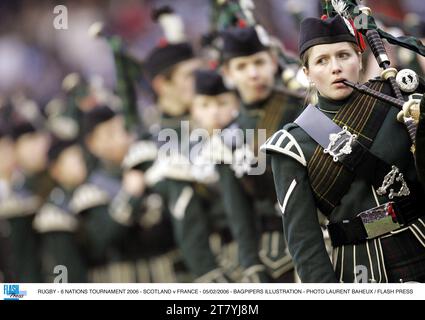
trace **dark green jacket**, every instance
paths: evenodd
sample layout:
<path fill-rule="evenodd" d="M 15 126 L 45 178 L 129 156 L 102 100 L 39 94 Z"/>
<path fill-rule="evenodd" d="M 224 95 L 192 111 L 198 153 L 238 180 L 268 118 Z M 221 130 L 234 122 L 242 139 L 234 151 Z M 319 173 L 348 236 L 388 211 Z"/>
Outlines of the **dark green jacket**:
<path fill-rule="evenodd" d="M 366 241 L 358 245 L 350 245 L 334 248 L 333 255 L 333 265 L 328 256 L 323 239 L 323 235 L 318 219 L 318 208 L 332 222 L 338 222 L 354 218 L 359 213 L 389 201 L 388 195 L 378 196 L 370 183 L 366 182 L 362 177 L 356 176 L 339 203 L 335 204 L 332 210 L 327 207 L 312 188 L 312 165 L 311 161 L 314 153 L 323 150 L 306 132 L 295 124 L 289 124 L 270 138 L 263 148 L 272 155 L 272 165 L 277 195 L 282 213 L 285 233 L 290 252 L 295 262 L 297 270 L 303 282 L 353 282 L 355 266 L 363 265 L 368 268 L 370 280 L 378 282 L 386 282 L 384 261 L 382 257 L 382 250 L 379 238 Z M 393 107 L 387 106 L 389 110 L 384 119 L 370 148 L 371 152 L 390 163 L 396 165 L 410 181 L 417 182 L 414 160 L 410 149 L 411 143 L 404 125 L 396 121 L 396 117 L 398 110 Z M 343 103 L 334 102 L 320 98 L 319 107 L 331 120 L 342 107 Z M 324 181 L 330 180 L 332 175 L 330 170 L 329 172 L 320 172 L 320 178 Z M 347 187 L 338 184 L 328 187 L 336 189 Z M 353 114 L 353 117 L 365 116 L 365 114 Z M 425 228 L 418 223 L 418 228 Z M 337 125 L 343 126 L 344 122 Z"/>
<path fill-rule="evenodd" d="M 270 165 L 270 159 L 266 159 L 268 163 L 264 174 L 255 176 L 245 175 L 238 178 L 230 165 L 222 165 L 218 166 L 225 207 L 233 235 L 239 246 L 239 258 L 242 267 L 247 268 L 264 263 L 259 258 L 260 244 L 260 235 L 265 231 L 261 219 L 266 216 L 279 221 L 279 217 L 276 214 L 274 188 Z M 266 135 L 270 136 L 273 131 L 294 120 L 300 110 L 301 101 L 297 98 L 275 90 L 266 100 L 250 105 L 243 105 L 237 121 L 238 127 L 246 133 L 245 129 L 266 129 Z M 279 252 L 284 252 L 286 246 L 282 242 L 279 246 Z M 241 145 L 227 146 L 233 151 L 237 150 Z M 246 141 L 247 144 L 255 145 L 259 142 Z M 253 133 L 257 136 L 257 130 Z"/>
<path fill-rule="evenodd" d="M 420 117 L 417 130 L 416 139 L 416 163 L 419 177 L 424 187 L 425 187 L 425 110 L 421 110 Z"/>
<path fill-rule="evenodd" d="M 34 229 L 40 234 L 41 242 L 42 269 L 44 282 L 53 282 L 59 274 L 55 271 L 56 266 L 65 266 L 67 271 L 67 278 L 62 280 L 71 283 L 80 283 L 87 282 L 87 267 L 85 258 L 83 254 L 81 239 L 78 236 L 78 219 L 70 209 L 69 204 L 72 198 L 72 191 L 67 191 L 59 187 L 52 189 L 51 195 L 48 200 L 38 211 L 34 220 L 33 225 Z"/>
<path fill-rule="evenodd" d="M 10 281 L 23 282 L 42 282 L 41 269 L 40 238 L 33 228 L 33 222 L 35 213 L 43 203 L 52 188 L 52 182 L 47 173 L 44 172 L 30 177 L 26 177 L 22 176 L 22 182 L 17 181 L 10 195 L 0 201 L 0 219 L 7 219 L 10 227 L 10 234 L 9 239 L 11 254 L 11 266 L 13 277 Z"/>
<path fill-rule="evenodd" d="M 171 214 L 171 219 L 175 238 L 177 245 L 181 252 L 185 263 L 195 277 L 200 277 L 209 274 L 213 275 L 218 268 L 217 262 L 209 244 L 209 237 L 211 232 L 209 225 L 208 216 L 201 197 L 196 187 L 196 182 L 191 175 L 189 162 L 187 166 L 176 165 L 172 157 L 164 157 L 160 154 L 158 159 L 158 163 L 167 163 L 166 168 L 161 172 L 162 178 L 154 185 L 154 190 L 158 191 L 162 196 Z M 177 148 L 180 149 L 181 137 L 181 121 L 187 121 L 188 117 L 172 117 L 163 115 L 162 122 L 163 129 L 173 129 L 177 134 L 179 139 Z M 209 281 L 207 276 L 204 281 Z M 214 281 L 213 276 L 209 280 Z"/>

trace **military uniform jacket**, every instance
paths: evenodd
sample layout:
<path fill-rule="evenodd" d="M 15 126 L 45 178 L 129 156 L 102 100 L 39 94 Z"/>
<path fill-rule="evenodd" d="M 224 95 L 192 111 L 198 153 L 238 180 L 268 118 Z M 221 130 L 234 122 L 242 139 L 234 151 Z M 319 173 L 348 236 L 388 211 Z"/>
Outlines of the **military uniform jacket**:
<path fill-rule="evenodd" d="M 39 236 L 33 228 L 34 215 L 50 192 L 52 186 L 52 182 L 45 171 L 32 177 L 26 177 L 23 175 L 18 175 L 18 179 L 14 179 L 12 191 L 0 200 L 0 219 L 4 219 L 8 220 L 11 231 L 9 240 L 11 245 L 11 259 L 12 269 L 15 277 L 14 281 L 23 282 L 41 282 L 41 271 L 40 242 Z"/>
<path fill-rule="evenodd" d="M 85 245 L 86 253 L 93 268 L 90 272 L 93 281 L 100 282 L 108 281 L 119 282 L 175 282 L 173 270 L 169 270 L 174 262 L 174 244 L 167 212 L 160 195 L 149 187 L 140 197 L 135 197 L 127 193 L 122 186 L 122 170 L 145 170 L 152 162 L 156 156 L 156 146 L 150 141 L 142 140 L 133 144 L 120 167 L 102 167 L 92 172 L 86 183 L 77 189 L 70 205 L 72 210 L 79 215 L 81 224 L 81 231 L 85 238 Z"/>
<path fill-rule="evenodd" d="M 171 219 L 174 236 L 177 245 L 180 250 L 186 265 L 192 274 L 196 277 L 202 277 L 201 282 L 219 281 L 222 276 L 218 269 L 218 265 L 214 255 L 209 245 L 209 236 L 210 232 L 208 222 L 208 217 L 205 211 L 202 199 L 198 192 L 196 185 L 197 184 L 192 171 L 192 167 L 184 152 L 175 152 L 181 150 L 181 146 L 182 121 L 187 121 L 188 117 L 171 117 L 164 114 L 160 125 L 165 129 L 173 129 L 177 134 L 177 141 L 159 144 L 159 151 L 163 151 L 167 149 L 172 150 L 170 154 L 159 153 L 156 163 L 146 173 L 147 179 L 153 190 L 161 195 L 171 215 Z M 159 143 L 163 139 L 158 138 Z M 183 146 L 183 148 L 190 146 Z"/>
<path fill-rule="evenodd" d="M 289 124 L 270 138 L 263 147 L 272 157 L 272 165 L 277 195 L 284 222 L 284 230 L 289 248 L 302 282 L 353 282 L 355 278 L 355 266 L 360 265 L 368 267 L 369 282 L 387 282 L 380 238 L 371 239 L 357 245 L 346 245 L 333 249 L 332 262 L 326 251 L 322 232 L 318 220 L 318 208 L 332 223 L 352 219 L 361 212 L 389 201 L 388 194 L 379 197 L 372 185 L 359 176 L 355 176 L 350 184 L 342 186 L 339 179 L 344 169 L 339 163 L 333 162 L 332 157 L 323 153 L 323 149 L 302 129 L 295 124 Z M 362 137 L 363 141 L 369 144 L 369 150 L 389 164 L 396 165 L 409 181 L 417 182 L 413 156 L 410 151 L 411 143 L 404 125 L 395 120 L 398 110 L 368 97 L 360 97 L 355 91 L 348 100 L 340 102 L 330 101 L 319 97 L 319 107 L 324 113 L 341 127 L 347 125 L 350 132 L 360 134 L 365 126 L 376 127 L 374 123 L 369 123 L 366 119 L 373 111 L 384 112 L 383 118 L 376 130 L 376 135 L 373 140 L 367 141 L 369 137 Z M 422 244 L 424 244 L 424 221 L 419 221 L 408 227 Z M 371 84 L 375 89 L 390 94 L 389 88 L 379 81 Z M 341 190 L 345 190 L 339 204 L 326 201 Z M 355 111 L 341 118 L 340 114 L 356 101 Z"/>
<path fill-rule="evenodd" d="M 121 190 L 121 184 L 119 168 L 115 170 L 101 168 L 92 172 L 86 183 L 77 188 L 69 205 L 71 210 L 80 217 L 81 231 L 85 238 L 85 250 L 91 265 L 102 265 L 109 261 L 115 261 L 123 259 L 123 254 L 120 245 L 124 240 L 127 233 L 131 221 L 132 211 L 132 206 L 128 201 L 136 201 Z"/>
<path fill-rule="evenodd" d="M 416 136 L 416 155 L 415 153 L 418 175 L 424 187 L 425 185 L 425 131 L 425 110 L 422 109 L 420 115 L 417 131 Z"/>
<path fill-rule="evenodd" d="M 267 165 L 265 173 L 261 175 L 249 175 L 250 167 L 245 161 L 238 162 L 240 152 L 245 153 L 242 159 L 249 162 L 251 158 L 255 158 L 259 141 L 255 138 L 253 142 L 245 138 L 246 144 L 228 146 L 233 152 L 233 165 L 222 165 L 218 166 L 225 207 L 233 234 L 239 246 L 239 255 L 241 266 L 247 268 L 264 263 L 269 264 L 271 270 L 276 268 L 276 260 L 285 252 L 285 244 L 280 240 L 276 248 L 276 242 L 273 236 L 260 240 L 261 233 L 267 231 L 276 231 L 281 234 L 281 225 L 280 218 L 276 213 L 275 205 L 276 201 L 270 164 Z M 276 90 L 265 100 L 249 106 L 243 106 L 236 124 L 239 129 L 266 129 L 266 138 L 283 125 L 294 120 L 300 110 L 301 101 L 297 98 Z M 264 218 L 274 222 L 274 226 L 269 225 L 267 229 L 260 219 Z M 279 252 L 278 258 L 270 256 L 270 252 Z M 262 258 L 259 257 L 259 252 L 263 254 Z M 257 130 L 253 133 L 257 136 Z M 260 249 L 258 244 L 262 242 Z"/>
<path fill-rule="evenodd" d="M 41 242 L 42 266 L 43 277 L 45 282 L 53 282 L 56 275 L 55 267 L 61 265 L 67 267 L 67 277 L 66 281 L 73 283 L 78 283 L 87 282 L 87 271 L 85 259 L 83 253 L 81 240 L 78 231 L 79 226 L 77 217 L 74 212 L 70 209 L 69 205 L 72 200 L 73 192 L 68 191 L 58 186 L 51 191 L 49 199 L 46 202 L 38 211 L 33 222 L 33 228 L 40 234 Z"/>
<path fill-rule="evenodd" d="M 226 212 L 224 207 L 222 191 L 219 181 L 219 174 L 215 163 L 223 161 L 223 157 L 231 156 L 230 150 L 224 149 L 223 142 L 218 134 L 214 134 L 200 144 L 196 154 L 192 154 L 191 164 L 192 166 L 191 171 L 195 181 L 194 185 L 197 195 L 201 197 L 204 215 L 208 222 L 207 226 L 210 237 L 210 243 L 212 249 L 219 260 L 220 265 L 226 269 L 227 274 L 233 274 L 232 278 L 236 280 L 239 277 L 238 272 L 239 263 L 237 255 L 237 245 L 234 241 Z"/>

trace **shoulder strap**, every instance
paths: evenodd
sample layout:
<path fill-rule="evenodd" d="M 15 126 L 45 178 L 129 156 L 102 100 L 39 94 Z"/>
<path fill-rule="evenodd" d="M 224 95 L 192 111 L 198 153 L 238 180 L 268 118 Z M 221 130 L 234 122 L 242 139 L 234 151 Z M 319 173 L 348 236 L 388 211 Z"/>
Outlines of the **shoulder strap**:
<path fill-rule="evenodd" d="M 40 233 L 57 232 L 74 232 L 78 226 L 78 222 L 75 216 L 54 205 L 50 203 L 46 203 L 40 210 L 37 214 L 33 222 L 33 227 L 36 231 Z"/>
<path fill-rule="evenodd" d="M 294 122 L 300 127 L 314 140 L 324 148 L 327 148 L 329 144 L 329 138 L 331 134 L 337 134 L 343 130 L 334 122 L 314 106 L 309 104 L 296 120 Z"/>
<path fill-rule="evenodd" d="M 360 95 L 355 91 L 349 100 L 338 112 L 333 119 L 322 119 L 328 123 L 319 125 L 312 123 L 308 126 L 313 126 L 315 131 L 321 127 L 327 128 L 320 136 L 312 137 L 315 141 L 320 141 L 307 165 L 309 177 L 318 206 L 325 215 L 330 214 L 333 209 L 338 206 L 342 198 L 348 191 L 349 187 L 357 174 L 356 169 L 360 163 L 366 163 L 364 156 L 372 154 L 367 149 L 371 146 L 388 112 L 389 108 L 382 103 L 371 97 Z M 325 151 L 330 143 L 330 135 L 334 135 L 342 131 L 341 127 L 347 127 L 347 131 L 357 136 L 352 145 L 353 140 L 349 141 L 346 135 L 334 136 L 333 139 L 337 142 L 335 151 L 341 151 L 346 145 L 346 150 L 354 147 L 355 150 L 345 155 L 343 151 L 341 157 L 329 156 Z M 367 83 L 376 90 L 380 91 L 384 88 L 382 82 Z M 319 117 L 327 117 L 323 114 L 319 114 L 320 110 L 316 110 Z M 311 133 L 313 129 L 301 128 Z M 377 177 L 374 171 L 370 176 Z M 326 148 L 325 145 L 325 137 L 327 137 Z M 344 139 L 338 139 L 342 136 Z"/>
<path fill-rule="evenodd" d="M 147 140 L 143 140 L 135 143 L 131 146 L 129 151 L 123 161 L 122 166 L 125 169 L 132 169 L 144 163 L 148 162 L 152 162 L 156 160 L 158 150 L 157 145 L 152 141 Z"/>
<path fill-rule="evenodd" d="M 104 191 L 95 185 L 87 183 L 79 187 L 75 190 L 69 206 L 71 210 L 75 213 L 80 213 L 86 210 L 96 207 L 108 204 L 110 201 L 110 196 Z"/>

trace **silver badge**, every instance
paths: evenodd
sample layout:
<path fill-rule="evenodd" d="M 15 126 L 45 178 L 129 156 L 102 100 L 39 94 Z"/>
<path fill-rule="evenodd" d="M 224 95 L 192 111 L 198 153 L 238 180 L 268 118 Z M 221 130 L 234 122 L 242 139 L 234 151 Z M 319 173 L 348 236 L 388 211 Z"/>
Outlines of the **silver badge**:
<path fill-rule="evenodd" d="M 327 148 L 324 149 L 324 153 L 329 153 L 333 158 L 333 162 L 337 162 L 342 155 L 349 155 L 352 151 L 351 144 L 356 140 L 357 136 L 356 134 L 352 134 L 348 131 L 347 126 L 344 126 L 342 131 L 335 134 L 330 134 L 329 138 L 330 142 Z"/>
<path fill-rule="evenodd" d="M 398 72 L 396 77 L 396 81 L 401 90 L 408 93 L 414 92 L 417 88 L 419 84 L 419 80 L 418 76 L 415 71 L 414 71 L 410 69 L 403 69 Z"/>
<path fill-rule="evenodd" d="M 404 179 L 403 175 L 396 166 L 393 165 L 391 171 L 385 176 L 383 181 L 382 186 L 377 189 L 377 194 L 382 196 L 383 195 L 387 193 L 387 189 L 397 181 L 401 183 L 401 186 L 399 191 L 394 193 L 394 189 L 390 189 L 390 191 L 389 196 L 388 194 L 389 199 L 393 199 L 395 197 L 407 196 L 411 193 Z"/>

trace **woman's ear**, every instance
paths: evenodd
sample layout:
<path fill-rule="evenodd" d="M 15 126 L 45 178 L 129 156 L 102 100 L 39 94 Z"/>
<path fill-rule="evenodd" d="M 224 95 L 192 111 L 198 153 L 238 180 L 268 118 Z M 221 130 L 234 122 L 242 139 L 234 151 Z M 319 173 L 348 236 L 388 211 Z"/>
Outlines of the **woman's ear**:
<path fill-rule="evenodd" d="M 57 177 L 60 176 L 60 172 L 58 167 L 59 167 L 57 163 L 59 163 L 58 162 L 57 158 L 55 162 L 49 166 L 49 170 L 50 176 L 56 180 Z"/>
<path fill-rule="evenodd" d="M 96 153 L 96 146 L 94 136 L 93 138 L 94 133 L 92 132 L 84 138 L 84 140 L 85 144 L 90 152 L 94 154 Z"/>
<path fill-rule="evenodd" d="M 152 87 L 155 92 L 157 95 L 161 95 L 163 90 L 164 84 L 166 80 L 165 80 L 164 76 L 160 75 L 157 75 L 152 81 Z"/>
<path fill-rule="evenodd" d="M 235 88 L 235 84 L 230 75 L 230 72 L 228 64 L 227 63 L 221 67 L 220 70 L 221 76 L 222 74 L 223 81 L 225 85 L 228 89 L 233 89 Z"/>
<path fill-rule="evenodd" d="M 269 51 L 270 56 L 272 60 L 274 71 L 275 74 L 278 70 L 279 66 L 278 56 L 276 52 L 274 51 Z"/>
<path fill-rule="evenodd" d="M 311 80 L 309 76 L 309 72 L 307 68 L 304 66 L 303 65 L 302 69 L 304 73 L 309 81 L 310 83 L 311 81 Z"/>

